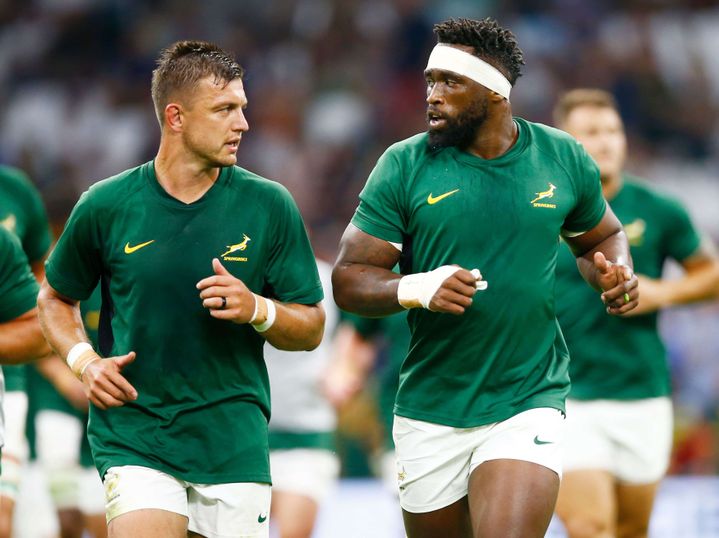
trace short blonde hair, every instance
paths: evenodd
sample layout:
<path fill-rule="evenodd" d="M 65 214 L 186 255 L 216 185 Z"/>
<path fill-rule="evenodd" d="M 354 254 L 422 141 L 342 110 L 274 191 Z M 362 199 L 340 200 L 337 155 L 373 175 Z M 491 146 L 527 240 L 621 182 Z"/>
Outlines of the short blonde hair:
<path fill-rule="evenodd" d="M 577 108 L 584 106 L 600 108 L 609 108 L 619 113 L 616 101 L 613 95 L 607 91 L 601 89 L 591 88 L 579 88 L 567 92 L 561 96 L 554 107 L 553 114 L 554 123 L 557 127 L 563 125 L 572 111 Z"/>

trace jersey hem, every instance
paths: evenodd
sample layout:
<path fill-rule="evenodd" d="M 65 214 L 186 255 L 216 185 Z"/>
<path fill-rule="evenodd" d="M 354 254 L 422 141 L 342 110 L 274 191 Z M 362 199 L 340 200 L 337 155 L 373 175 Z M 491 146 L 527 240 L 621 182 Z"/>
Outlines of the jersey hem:
<path fill-rule="evenodd" d="M 237 473 L 218 476 L 219 475 L 209 475 L 186 473 L 179 473 L 168 466 L 153 464 L 143 460 L 134 458 L 129 458 L 118 461 L 113 461 L 97 467 L 100 476 L 103 480 L 109 468 L 130 465 L 139 466 L 158 471 L 163 472 L 177 479 L 196 484 L 217 484 L 240 483 L 266 483 L 271 485 L 271 478 L 269 473 Z"/>
<path fill-rule="evenodd" d="M 502 413 L 497 413 L 461 420 L 457 420 L 456 415 L 452 416 L 436 415 L 395 405 L 394 412 L 395 415 L 456 428 L 472 428 L 504 421 L 520 413 L 531 409 L 548 407 L 559 410 L 562 414 L 566 415 L 565 403 L 565 398 L 552 395 L 543 395 L 533 398 L 519 405 L 513 407 L 508 412 Z"/>

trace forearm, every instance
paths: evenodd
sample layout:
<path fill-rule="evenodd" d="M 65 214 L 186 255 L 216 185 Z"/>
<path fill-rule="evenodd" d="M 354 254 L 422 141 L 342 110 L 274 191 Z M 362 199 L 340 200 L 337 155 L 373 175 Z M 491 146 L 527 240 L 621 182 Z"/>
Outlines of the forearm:
<path fill-rule="evenodd" d="M 7 365 L 24 363 L 50 354 L 50 349 L 41 331 L 36 315 L 35 308 L 30 314 L 5 323 L 0 323 L 0 362 Z"/>
<path fill-rule="evenodd" d="M 42 287 L 38 299 L 40 324 L 45 337 L 54 351 L 60 358 L 64 359 L 74 345 L 80 342 L 89 342 L 84 329 L 78 303 L 63 299 L 53 292 L 45 282 Z"/>
<path fill-rule="evenodd" d="M 312 305 L 306 305 L 290 303 L 282 303 L 275 301 L 276 319 L 270 328 L 261 333 L 269 343 L 278 349 L 289 351 L 308 351 L 317 347 L 323 338 L 325 314 L 323 308 L 320 304 Z"/>
<path fill-rule="evenodd" d="M 695 270 L 686 274 L 681 278 L 674 280 L 661 280 L 662 291 L 660 307 L 665 307 L 674 306 L 719 298 L 719 262 L 715 262 L 704 267 Z"/>
<path fill-rule="evenodd" d="M 601 291 L 601 287 L 598 282 L 598 272 L 594 262 L 594 255 L 597 251 L 603 253 L 606 259 L 615 264 L 622 265 L 626 265 L 633 269 L 633 264 L 629 250 L 629 246 L 624 231 L 620 229 L 607 237 L 602 241 L 591 249 L 577 256 L 577 265 L 580 272 L 584 279 L 596 290 Z"/>
<path fill-rule="evenodd" d="M 389 315 L 405 310 L 398 302 L 397 289 L 402 276 L 390 270 L 375 266 L 363 264 L 346 262 L 337 264 L 333 271 L 333 286 L 335 302 L 343 310 L 368 317 L 381 317 Z"/>

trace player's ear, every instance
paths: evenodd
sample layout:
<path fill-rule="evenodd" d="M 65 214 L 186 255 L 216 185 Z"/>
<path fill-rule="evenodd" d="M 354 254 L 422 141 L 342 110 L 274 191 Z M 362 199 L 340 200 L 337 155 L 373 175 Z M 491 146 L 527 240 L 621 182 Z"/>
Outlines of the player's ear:
<path fill-rule="evenodd" d="M 170 129 L 176 132 L 182 130 L 183 124 L 183 113 L 181 105 L 174 103 L 169 103 L 164 110 L 165 121 L 165 125 Z"/>
<path fill-rule="evenodd" d="M 493 91 L 489 91 L 489 100 L 494 104 L 501 104 L 506 101 L 507 101 L 503 96 Z"/>

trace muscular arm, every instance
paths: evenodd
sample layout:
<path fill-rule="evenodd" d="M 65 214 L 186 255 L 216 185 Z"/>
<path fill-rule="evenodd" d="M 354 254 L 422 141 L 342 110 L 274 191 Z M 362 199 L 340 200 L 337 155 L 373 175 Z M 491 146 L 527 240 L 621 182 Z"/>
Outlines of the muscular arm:
<path fill-rule="evenodd" d="M 333 271 L 333 285 L 335 301 L 340 308 L 367 317 L 382 317 L 401 311 L 404 305 L 408 308 L 417 308 L 421 306 L 435 312 L 461 315 L 469 308 L 481 277 L 480 271 L 475 269 L 476 275 L 464 268 L 457 266 L 443 266 L 427 273 L 417 273 L 411 277 L 419 277 L 414 282 L 414 290 L 410 289 L 410 299 L 400 304 L 398 294 L 401 289 L 400 280 L 410 277 L 397 274 L 390 270 L 399 260 L 400 252 L 389 243 L 367 234 L 350 224 L 346 230 L 340 243 L 340 252 Z M 424 297 L 423 301 L 413 293 L 417 293 Z"/>
<path fill-rule="evenodd" d="M 38 319 L 38 308 L 33 309 L 9 321 L 0 324 L 0 359 L 3 364 L 21 364 L 50 354 L 50 349 L 42 333 Z"/>
<path fill-rule="evenodd" d="M 74 345 L 81 342 L 89 342 L 83 326 L 78 302 L 57 292 L 46 280 L 42 283 L 38 301 L 40 322 L 45 336 L 52 347 L 60 357 L 65 358 Z M 135 359 L 135 353 L 131 352 L 126 355 L 104 359 L 89 350 L 96 360 L 87 364 L 81 379 L 86 388 L 86 394 L 92 403 L 102 409 L 120 406 L 137 398 L 137 392 L 121 374 L 121 369 Z"/>
<path fill-rule="evenodd" d="M 350 223 L 345 231 L 341 240 L 338 258 L 333 270 L 332 279 L 335 302 L 341 309 L 369 317 L 377 317 L 389 315 L 404 310 L 397 300 L 397 289 L 401 276 L 391 270 L 399 260 L 400 252 L 388 242 L 366 234 Z"/>
<path fill-rule="evenodd" d="M 626 236 L 620 222 L 609 206 L 598 225 L 581 235 L 564 238 L 577 258 L 577 266 L 584 279 L 594 288 L 599 291 L 603 290 L 602 299 L 611 314 L 624 314 L 637 306 L 638 298 L 637 279 L 633 272 L 633 266 Z M 630 300 L 625 302 L 625 293 Z"/>
<path fill-rule="evenodd" d="M 320 344 L 324 330 L 325 313 L 321 304 L 310 305 L 273 301 L 276 309 L 276 318 L 271 327 L 261 334 L 276 348 L 288 351 L 312 350 Z M 240 324 L 249 323 L 258 305 L 254 295 L 241 280 L 232 275 L 218 260 L 214 258 L 212 265 L 215 274 L 200 281 L 197 285 L 204 307 L 208 309 L 212 317 Z M 264 298 L 265 302 L 272 300 Z M 225 301 L 223 306 L 223 296 Z"/>
<path fill-rule="evenodd" d="M 307 305 L 292 303 L 282 303 L 275 301 L 277 316 L 275 323 L 266 331 L 262 333 L 269 343 L 278 349 L 289 351 L 299 351 L 315 349 L 321 342 L 324 330 L 325 313 L 321 304 Z"/>
<path fill-rule="evenodd" d="M 719 257 L 710 241 L 705 240 L 696 253 L 681 262 L 685 273 L 680 279 L 652 279 L 639 274 L 639 280 L 642 291 L 642 296 L 639 306 L 630 314 L 635 315 L 653 312 L 662 308 L 719 298 Z"/>

